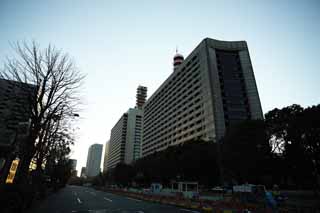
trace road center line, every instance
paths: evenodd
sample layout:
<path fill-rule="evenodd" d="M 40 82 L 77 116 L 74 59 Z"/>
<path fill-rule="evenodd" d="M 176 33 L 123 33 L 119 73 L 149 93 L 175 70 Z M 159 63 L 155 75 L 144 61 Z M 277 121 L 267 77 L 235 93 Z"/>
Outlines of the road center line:
<path fill-rule="evenodd" d="M 180 211 L 183 211 L 195 213 L 199 213 L 200 212 L 196 211 L 185 209 L 180 209 Z"/>
<path fill-rule="evenodd" d="M 80 205 L 82 202 L 78 197 L 77 200 Z"/>
<path fill-rule="evenodd" d="M 104 196 L 104 200 L 111 202 L 112 202 L 112 200 L 105 197 Z"/>
<path fill-rule="evenodd" d="M 141 200 L 136 199 L 127 197 L 127 199 L 139 202 L 141 202 Z"/>

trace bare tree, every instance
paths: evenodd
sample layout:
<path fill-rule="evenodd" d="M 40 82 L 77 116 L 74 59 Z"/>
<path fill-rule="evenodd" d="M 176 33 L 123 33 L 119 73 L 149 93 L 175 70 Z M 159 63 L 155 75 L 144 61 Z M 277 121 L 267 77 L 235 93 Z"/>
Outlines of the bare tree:
<path fill-rule="evenodd" d="M 53 119 L 48 122 L 47 125 L 41 132 L 39 140 L 42 143 L 36 143 L 36 152 L 34 158 L 34 162 L 36 165 L 37 170 L 42 170 L 44 165 L 48 162 L 48 159 L 60 159 L 68 155 L 70 152 L 69 146 L 74 144 L 74 133 L 71 126 L 71 118 L 68 117 L 71 115 L 65 116 L 63 114 L 63 110 L 59 113 L 55 115 Z"/>
<path fill-rule="evenodd" d="M 39 45 L 34 41 L 30 43 L 24 42 L 16 42 L 13 46 L 17 57 L 7 58 L 4 69 L 0 71 L 0 77 L 6 79 L 30 85 L 34 85 L 36 89 L 29 94 L 29 109 L 31 113 L 31 122 L 28 136 L 25 142 L 21 144 L 20 151 L 20 167 L 18 171 L 18 177 L 23 177 L 28 173 L 29 165 L 33 157 L 37 154 L 40 166 L 48 153 L 49 147 L 54 146 L 54 143 L 59 143 L 53 139 L 56 134 L 53 123 L 58 116 L 60 121 L 69 119 L 79 110 L 80 98 L 80 88 L 84 79 L 84 75 L 82 75 L 68 55 L 50 45 L 46 49 L 41 49 Z"/>

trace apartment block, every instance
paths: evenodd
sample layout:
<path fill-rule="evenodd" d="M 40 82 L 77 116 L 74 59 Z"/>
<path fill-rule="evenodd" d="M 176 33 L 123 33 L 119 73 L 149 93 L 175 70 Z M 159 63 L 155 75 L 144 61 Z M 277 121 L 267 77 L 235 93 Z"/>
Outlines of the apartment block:
<path fill-rule="evenodd" d="M 101 170 L 100 168 L 102 153 L 103 145 L 101 144 L 94 144 L 89 147 L 87 160 L 86 169 L 86 175 L 89 177 L 93 177 L 99 174 Z"/>
<path fill-rule="evenodd" d="M 110 139 L 108 151 L 107 169 L 114 168 L 117 164 L 121 163 L 130 164 L 135 161 L 141 157 L 142 128 L 142 120 L 143 112 L 141 108 L 144 104 L 146 99 L 147 93 L 147 87 L 139 86 L 137 90 L 136 100 L 136 104 L 135 108 L 131 108 L 125 113 L 121 117 L 112 129 Z"/>
<path fill-rule="evenodd" d="M 177 53 L 174 57 L 174 71 L 153 94 L 146 102 L 143 106 L 143 124 L 142 157 L 152 154 L 156 151 L 160 151 L 172 146 L 193 140 L 200 139 L 216 142 L 223 137 L 227 128 L 241 121 L 251 119 L 263 119 L 263 115 L 260 101 L 247 44 L 245 41 L 222 41 L 206 38 L 194 49 L 186 59 L 181 55 Z"/>

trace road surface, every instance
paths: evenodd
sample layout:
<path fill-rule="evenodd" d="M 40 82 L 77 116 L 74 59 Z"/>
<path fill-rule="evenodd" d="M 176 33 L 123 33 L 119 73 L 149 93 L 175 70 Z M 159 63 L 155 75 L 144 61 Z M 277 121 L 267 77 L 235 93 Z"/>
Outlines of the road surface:
<path fill-rule="evenodd" d="M 197 213 L 197 211 L 190 210 L 168 205 L 153 203 L 140 200 L 96 190 L 90 188 L 78 186 L 66 186 L 66 187 L 51 195 L 46 199 L 38 205 L 30 210 L 29 213 L 98 213 L 156 213 L 160 212 L 171 213 Z"/>

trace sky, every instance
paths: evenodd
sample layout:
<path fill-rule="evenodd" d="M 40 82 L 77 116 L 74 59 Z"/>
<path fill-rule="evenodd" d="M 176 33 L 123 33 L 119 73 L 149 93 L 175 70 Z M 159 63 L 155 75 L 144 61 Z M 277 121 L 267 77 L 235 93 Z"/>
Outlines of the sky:
<path fill-rule="evenodd" d="M 110 136 L 110 131 L 124 112 L 135 105 L 136 89 L 138 85 L 148 86 L 148 98 L 173 71 L 172 60 L 176 47 L 185 57 L 206 37 L 227 41 L 246 40 L 248 45 L 264 114 L 275 107 L 280 108 L 296 103 L 305 106 L 320 104 L 320 60 L 319 56 L 320 44 L 320 1 L 316 0 L 297 1 L 293 0 L 220 0 L 196 1 L 160 0 L 156 1 L 92 0 L 30 0 L 26 1 L 10 0 L 0 0 L 0 67 L 2 67 L 6 56 L 14 55 L 9 42 L 36 40 L 44 48 L 51 44 L 71 56 L 80 71 L 87 75 L 82 90 L 83 104 L 79 119 L 74 123 L 77 134 L 77 140 L 70 157 L 78 160 L 77 168 L 79 172 L 85 164 L 89 145 L 96 143 L 105 144 Z"/>

